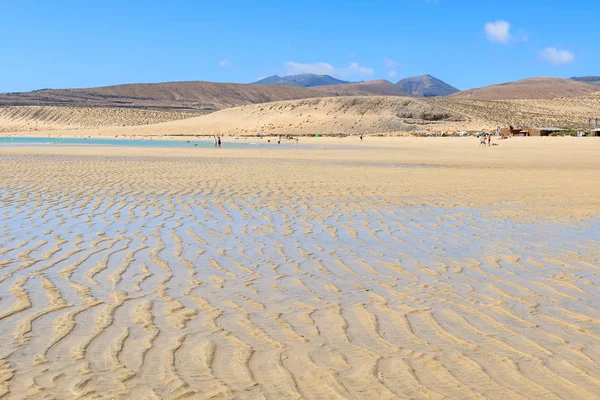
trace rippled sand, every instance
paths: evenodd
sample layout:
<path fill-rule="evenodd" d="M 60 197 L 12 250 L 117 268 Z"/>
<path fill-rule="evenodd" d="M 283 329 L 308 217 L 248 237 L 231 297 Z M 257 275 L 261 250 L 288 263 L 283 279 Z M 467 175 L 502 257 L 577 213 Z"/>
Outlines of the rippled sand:
<path fill-rule="evenodd" d="M 271 152 L 226 151 L 206 157 L 212 149 L 173 158 L 151 149 L 135 156 L 133 149 L 12 149 L 0 151 L 0 398 L 64 398 L 415 399 L 596 399 L 600 391 L 600 228 L 597 204 L 584 202 L 599 193 L 593 177 L 597 167 L 549 172 L 549 167 L 530 168 L 535 179 L 519 179 L 517 150 L 509 167 L 479 168 L 485 157 L 459 168 L 450 165 L 402 166 L 403 159 L 419 158 L 374 150 Z M 581 164 L 595 158 L 595 153 L 570 149 Z M 527 211 L 526 199 L 540 197 L 541 210 Z M 589 188 L 587 194 L 567 193 L 578 185 Z M 563 189 L 552 186 L 564 181 Z"/>

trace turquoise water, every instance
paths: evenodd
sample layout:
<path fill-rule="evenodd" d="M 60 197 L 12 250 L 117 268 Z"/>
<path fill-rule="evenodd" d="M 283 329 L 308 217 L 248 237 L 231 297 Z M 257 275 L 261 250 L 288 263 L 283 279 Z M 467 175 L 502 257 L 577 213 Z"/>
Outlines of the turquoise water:
<path fill-rule="evenodd" d="M 112 146 L 139 147 L 158 147 L 177 148 L 196 147 L 209 148 L 213 147 L 213 141 L 192 140 L 188 141 L 182 140 L 153 140 L 131 139 L 90 138 L 72 138 L 16 137 L 0 137 L 0 146 L 12 145 L 16 146 L 27 145 L 83 145 Z M 264 146 L 273 145 L 273 143 L 269 143 L 264 139 L 259 139 L 255 142 L 243 142 L 223 141 L 222 147 L 237 148 Z M 278 145 L 282 147 L 287 145 Z"/>

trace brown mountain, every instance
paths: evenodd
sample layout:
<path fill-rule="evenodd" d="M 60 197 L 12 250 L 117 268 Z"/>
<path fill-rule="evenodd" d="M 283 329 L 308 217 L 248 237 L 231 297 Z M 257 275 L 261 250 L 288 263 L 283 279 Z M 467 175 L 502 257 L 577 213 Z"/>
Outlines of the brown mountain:
<path fill-rule="evenodd" d="M 344 84 L 327 85 L 314 87 L 313 90 L 320 91 L 343 96 L 366 95 L 377 95 L 400 96 L 406 96 L 406 94 L 398 87 L 391 82 L 384 80 L 372 80 L 372 81 Z"/>
<path fill-rule="evenodd" d="M 576 81 L 595 85 L 600 87 L 600 76 L 585 76 L 583 77 L 573 77 L 569 79 Z"/>
<path fill-rule="evenodd" d="M 220 83 L 197 81 L 177 82 L 142 84 L 130 84 L 82 89 L 48 89 L 26 92 L 0 94 L 0 106 L 31 105 L 59 105 L 82 106 L 121 107 L 136 108 L 159 108 L 186 109 L 212 111 L 242 105 L 275 101 L 300 99 L 324 96 L 319 92 L 306 88 L 292 86 Z"/>
<path fill-rule="evenodd" d="M 554 98 L 583 96 L 589 94 L 594 93 L 599 91 L 598 87 L 593 85 L 568 79 L 554 78 L 531 78 L 518 81 L 505 83 L 476 89 L 466 90 L 449 96 L 458 99 L 487 100 L 535 99 L 550 99 Z"/>
<path fill-rule="evenodd" d="M 404 92 L 410 95 L 422 97 L 429 97 L 446 96 L 460 91 L 459 90 L 443 81 L 430 75 L 422 75 L 406 78 L 401 80 L 396 83 L 396 86 Z"/>
<path fill-rule="evenodd" d="M 283 77 L 276 75 L 265 78 L 252 83 L 257 84 L 268 84 L 287 85 L 305 87 L 311 87 L 328 85 L 343 84 L 351 83 L 351 82 L 339 80 L 328 75 L 305 74 L 291 75 Z"/>

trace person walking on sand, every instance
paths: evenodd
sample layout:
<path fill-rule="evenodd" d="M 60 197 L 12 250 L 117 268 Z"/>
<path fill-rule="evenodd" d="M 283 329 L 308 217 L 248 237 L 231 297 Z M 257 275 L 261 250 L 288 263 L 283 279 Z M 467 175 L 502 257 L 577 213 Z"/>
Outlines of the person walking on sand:
<path fill-rule="evenodd" d="M 298 145 L 299 139 L 298 135 L 295 139 L 296 145 Z"/>
<path fill-rule="evenodd" d="M 221 137 L 219 136 L 218 135 L 217 140 L 218 148 L 221 148 Z"/>
<path fill-rule="evenodd" d="M 217 146 L 217 138 L 215 134 L 213 137 L 213 147 L 216 148 Z"/>
<path fill-rule="evenodd" d="M 278 135 L 277 143 L 280 144 L 281 142 L 281 135 Z"/>
<path fill-rule="evenodd" d="M 489 134 L 488 137 L 488 147 L 491 146 L 491 134 Z"/>
<path fill-rule="evenodd" d="M 361 142 L 362 140 L 363 142 L 363 138 L 362 134 L 359 136 Z"/>

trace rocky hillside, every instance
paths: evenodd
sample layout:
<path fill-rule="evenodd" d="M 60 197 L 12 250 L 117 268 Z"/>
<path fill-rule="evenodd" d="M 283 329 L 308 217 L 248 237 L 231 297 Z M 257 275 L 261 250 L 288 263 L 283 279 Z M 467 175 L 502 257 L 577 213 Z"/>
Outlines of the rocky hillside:
<path fill-rule="evenodd" d="M 459 90 L 443 81 L 436 78 L 430 75 L 423 75 L 403 79 L 397 82 L 396 85 L 400 90 L 409 95 L 425 97 L 447 96 L 459 92 Z"/>
<path fill-rule="evenodd" d="M 564 97 L 570 97 L 583 96 L 600 91 L 598 87 L 588 83 L 580 82 L 568 79 L 556 78 L 531 78 L 518 81 L 489 86 L 483 88 L 467 90 L 451 95 L 451 97 L 459 99 L 486 100 L 502 100 L 525 99 L 550 99 Z"/>
<path fill-rule="evenodd" d="M 49 89 L 26 92 L 0 94 L 0 106 L 35 105 L 101 106 L 108 107 L 184 109 L 210 111 L 247 104 L 317 97 L 324 94 L 305 88 L 292 86 L 239 84 L 192 81 L 145 84 L 131 84 L 81 89 Z"/>

